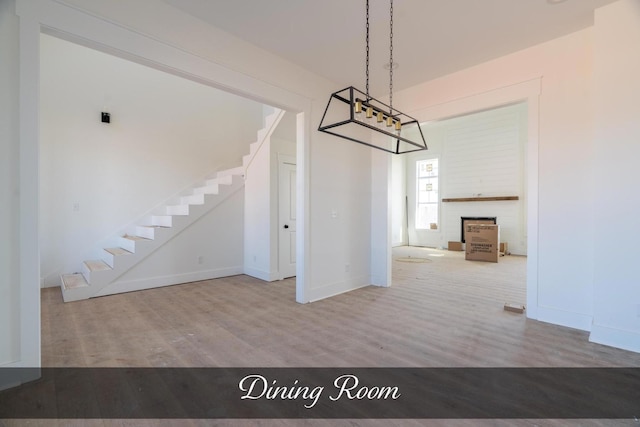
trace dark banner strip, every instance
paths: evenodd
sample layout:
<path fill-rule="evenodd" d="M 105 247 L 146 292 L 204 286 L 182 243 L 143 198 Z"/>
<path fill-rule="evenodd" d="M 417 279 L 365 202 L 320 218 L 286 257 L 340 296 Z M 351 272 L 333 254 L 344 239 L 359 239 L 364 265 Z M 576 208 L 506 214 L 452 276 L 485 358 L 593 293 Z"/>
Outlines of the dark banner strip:
<path fill-rule="evenodd" d="M 0 419 L 127 419 L 306 418 L 337 418 L 540 419 L 633 419 L 640 416 L 640 368 L 315 368 L 42 368 L 40 380 L 0 392 Z M 0 381 L 15 376 L 17 368 L 0 370 Z"/>

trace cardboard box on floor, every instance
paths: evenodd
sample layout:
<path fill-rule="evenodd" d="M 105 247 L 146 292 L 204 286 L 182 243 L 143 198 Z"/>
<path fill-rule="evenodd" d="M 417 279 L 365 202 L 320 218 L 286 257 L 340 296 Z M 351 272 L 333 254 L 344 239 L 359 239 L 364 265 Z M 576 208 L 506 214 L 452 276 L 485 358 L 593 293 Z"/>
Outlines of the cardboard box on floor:
<path fill-rule="evenodd" d="M 463 251 L 463 247 L 461 242 L 453 241 L 449 241 L 448 244 L 448 250 L 451 251 Z"/>
<path fill-rule="evenodd" d="M 486 224 L 466 224 L 465 237 L 466 243 L 465 260 L 492 262 L 498 262 L 499 254 L 498 248 L 499 242 L 499 226 Z"/>

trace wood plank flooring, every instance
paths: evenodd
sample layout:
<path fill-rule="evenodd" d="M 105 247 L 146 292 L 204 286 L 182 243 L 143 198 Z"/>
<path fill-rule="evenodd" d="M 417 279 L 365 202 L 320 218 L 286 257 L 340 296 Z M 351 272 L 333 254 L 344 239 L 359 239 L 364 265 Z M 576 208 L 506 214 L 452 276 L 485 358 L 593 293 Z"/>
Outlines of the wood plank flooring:
<path fill-rule="evenodd" d="M 315 367 L 640 367 L 640 354 L 625 351 L 588 342 L 588 333 L 527 319 L 525 315 L 503 311 L 504 302 L 525 303 L 526 257 L 502 256 L 498 264 L 464 261 L 464 253 L 405 247 L 394 249 L 394 259 L 409 257 L 425 258 L 423 263 L 393 261 L 393 286 L 389 288 L 368 287 L 304 306 L 295 302 L 295 279 L 267 283 L 243 275 L 63 304 L 60 289 L 52 288 L 42 290 L 42 360 L 45 367 L 178 367 L 187 366 L 210 367 L 290 367 L 294 366 Z M 463 426 L 560 425 L 639 425 L 631 421 L 563 420 L 557 421 L 497 420 L 397 421 L 353 420 L 347 425 L 458 425 Z M 60 424 L 43 421 L 43 425 L 129 426 L 135 425 L 239 425 L 239 421 L 152 422 L 105 420 L 77 423 Z M 247 421 L 247 425 L 343 425 L 334 420 Z M 8 425 L 26 425 L 16 421 Z"/>
<path fill-rule="evenodd" d="M 43 366 L 51 367 L 242 366 L 286 367 L 290 366 L 447 367 L 640 366 L 639 354 L 590 343 L 585 332 L 529 320 L 523 315 L 503 311 L 504 302 L 525 303 L 526 258 L 513 256 L 501 257 L 498 264 L 464 261 L 464 253 L 418 248 L 397 248 L 393 258 L 425 258 L 427 263 L 393 262 L 394 285 L 390 288 L 368 287 L 311 304 L 295 304 L 295 279 L 266 283 L 244 275 L 87 300 L 64 304 L 58 288 L 44 289 L 42 293 L 42 344 Z"/>

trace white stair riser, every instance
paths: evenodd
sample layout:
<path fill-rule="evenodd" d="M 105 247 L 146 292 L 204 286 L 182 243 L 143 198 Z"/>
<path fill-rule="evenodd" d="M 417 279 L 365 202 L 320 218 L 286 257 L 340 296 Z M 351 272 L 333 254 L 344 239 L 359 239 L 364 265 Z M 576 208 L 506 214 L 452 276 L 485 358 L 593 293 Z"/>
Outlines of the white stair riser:
<path fill-rule="evenodd" d="M 87 283 L 91 284 L 90 277 L 91 276 L 90 271 L 85 263 L 83 263 L 82 266 L 81 273 L 84 277 L 87 282 Z"/>
<path fill-rule="evenodd" d="M 178 205 L 168 206 L 166 207 L 166 211 L 167 215 L 180 216 L 185 216 L 189 215 L 189 206 L 190 205 L 187 204 L 183 205 Z"/>
<path fill-rule="evenodd" d="M 150 227 L 139 226 L 137 227 L 136 228 L 136 236 L 142 237 L 147 239 L 151 239 L 151 240 L 155 239 L 155 235 L 158 229 Z"/>
<path fill-rule="evenodd" d="M 264 129 L 260 129 L 257 133 L 257 142 L 250 145 L 250 150 L 251 154 L 255 154 L 254 153 L 257 148 L 258 143 L 262 141 L 266 136 L 269 130 L 268 128 L 262 128 Z M 254 148 L 253 146 L 255 143 L 256 147 Z"/>
<path fill-rule="evenodd" d="M 230 185 L 232 181 L 228 178 L 232 178 L 234 175 L 238 176 L 242 176 L 244 173 L 244 168 L 242 166 L 231 169 L 229 169 L 222 171 L 218 172 L 216 176 L 217 179 L 226 178 L 228 179 L 224 183 Z M 220 183 L 223 183 L 221 180 Z"/>
<path fill-rule="evenodd" d="M 161 216 L 159 215 L 155 215 L 151 217 L 151 225 L 158 226 L 167 227 L 171 227 L 172 225 L 172 216 L 168 215 Z"/>
<path fill-rule="evenodd" d="M 117 255 L 110 252 L 106 250 L 104 250 L 101 258 L 107 265 L 113 269 L 116 268 L 116 264 L 118 259 L 123 260 L 123 258 L 131 254 L 119 254 Z"/>
<path fill-rule="evenodd" d="M 180 198 L 180 204 L 197 205 L 201 205 L 205 203 L 205 195 L 203 194 L 193 194 L 195 195 L 185 196 Z"/>
<path fill-rule="evenodd" d="M 215 195 L 219 193 L 219 187 L 217 183 L 214 185 L 209 185 L 195 188 L 194 190 L 194 194 L 204 194 Z"/>
<path fill-rule="evenodd" d="M 102 251 L 104 252 L 102 258 L 103 261 L 112 268 L 115 268 L 115 260 L 116 256 L 106 251 Z"/>
<path fill-rule="evenodd" d="M 136 253 L 136 246 L 135 241 L 121 237 L 119 241 L 119 246 L 128 251 L 132 253 Z"/>

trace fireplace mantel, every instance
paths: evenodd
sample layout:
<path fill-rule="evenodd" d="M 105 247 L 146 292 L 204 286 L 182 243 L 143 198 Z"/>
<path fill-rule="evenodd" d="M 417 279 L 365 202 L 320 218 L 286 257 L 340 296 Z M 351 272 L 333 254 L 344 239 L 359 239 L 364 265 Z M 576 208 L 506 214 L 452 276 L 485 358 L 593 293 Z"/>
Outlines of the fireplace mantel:
<path fill-rule="evenodd" d="M 456 198 L 443 198 L 441 202 L 464 202 L 497 201 L 502 201 L 519 200 L 519 196 L 499 196 L 495 197 L 478 197 Z"/>

